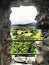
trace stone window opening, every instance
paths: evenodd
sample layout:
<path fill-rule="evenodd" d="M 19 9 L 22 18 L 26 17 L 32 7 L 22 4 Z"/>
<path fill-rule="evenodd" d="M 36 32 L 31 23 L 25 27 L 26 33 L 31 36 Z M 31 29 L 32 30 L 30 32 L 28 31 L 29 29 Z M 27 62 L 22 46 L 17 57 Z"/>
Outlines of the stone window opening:
<path fill-rule="evenodd" d="M 15 53 L 15 56 L 19 56 L 20 55 L 21 56 L 21 54 L 23 54 L 23 53 Z M 26 53 L 26 54 L 24 53 L 25 56 L 26 54 L 30 54 L 31 57 L 32 53 Z M 21 27 L 21 24 L 18 24 L 18 25 L 16 24 L 15 25 L 17 25 L 19 27 L 20 26 Z M 15 42 L 18 42 L 19 40 L 15 40 Z M 35 40 L 35 41 L 42 41 L 42 40 Z M 38 48 L 39 50 L 41 50 L 41 47 Z M 19 34 L 17 33 L 16 37 Z M 19 42 L 22 42 L 23 40 Z M 19 28 L 17 30 L 19 30 Z M 14 55 L 14 53 L 12 55 Z M 24 32 L 25 33 L 26 31 Z M 22 6 L 22 5 L 21 5 Z M 32 5 L 31 5 L 32 6 Z M 14 8 L 14 7 L 13 7 Z M 16 7 L 15 8 L 16 8 Z M 17 15 L 16 16 L 17 16 Z M 12 23 L 12 22 L 11 22 Z M 14 22 L 13 22 L 14 23 Z M 11 25 L 12 25 L 12 24 Z M 16 29 L 16 28 L 15 28 Z M 23 32 L 22 33 L 23 33 Z M 28 33 L 28 32 L 27 32 Z M 12 34 L 11 34 L 12 35 Z M 39 45 L 40 45 L 40 44 Z M 38 46 L 37 46 L 38 47 Z"/>
<path fill-rule="evenodd" d="M 46 64 L 47 65 L 47 64 L 49 65 L 48 60 L 49 60 L 49 56 L 48 55 L 49 54 L 49 22 L 48 21 L 49 21 L 49 1 L 47 0 L 44 1 L 44 0 L 41 0 L 39 1 L 39 0 L 17 0 L 17 1 L 13 1 L 13 0 L 2 0 L 0 1 L 0 42 L 1 44 L 0 44 L 0 63 L 1 65 L 10 65 L 10 60 L 11 60 L 11 57 L 9 53 L 10 53 L 10 50 L 9 49 L 12 48 L 10 47 L 11 43 L 7 41 L 9 41 L 11 40 L 9 32 L 10 33 L 11 23 L 9 19 L 10 9 L 11 6 L 15 6 L 14 4 L 18 4 L 16 6 L 18 6 L 19 7 L 19 5 L 23 4 L 24 5 L 24 3 L 28 5 L 27 3 L 29 3 L 30 2 L 32 4 L 32 1 L 35 6 L 37 6 L 37 9 L 39 13 L 38 13 L 38 15 L 36 16 L 36 19 L 39 22 L 37 23 L 37 28 L 41 29 L 42 32 L 42 35 L 44 37 L 44 40 L 43 40 L 45 43 L 42 46 L 40 45 L 40 49 L 41 49 L 41 47 L 42 47 L 42 50 L 41 53 L 42 53 L 42 58 L 44 58 L 44 59 L 42 59 L 42 62 L 39 62 L 39 59 L 37 59 L 38 60 L 38 63 L 37 62 L 35 64 L 38 64 L 39 63 L 40 65 L 42 65 L 42 64 L 45 65 Z M 10 44 L 9 46 L 6 44 L 9 43 Z M 7 24 L 9 25 L 7 26 Z M 46 25 L 46 24 L 48 24 Z M 8 27 L 6 28 L 6 27 Z M 7 52 L 5 53 L 5 52 Z M 40 58 L 40 56 L 39 57 Z M 13 2 L 12 2 L 13 1 Z M 23 2 L 23 3 L 22 2 Z M 12 4 L 11 3 L 12 3 Z M 35 3 L 35 4 L 34 3 Z M 11 4 L 11 5 L 10 4 Z M 9 5 L 10 5 L 10 6 Z M 6 22 L 6 23 L 5 23 Z M 45 32 L 46 31 L 46 32 Z M 47 36 L 46 36 L 47 35 Z M 6 40 L 6 41 L 5 41 Z M 7 43 L 6 43 L 7 42 Z M 6 45 L 7 45 L 7 46 Z M 10 48 L 9 47 L 10 47 Z M 9 50 L 9 51 L 8 50 Z M 38 56 L 37 56 L 38 57 Z"/>

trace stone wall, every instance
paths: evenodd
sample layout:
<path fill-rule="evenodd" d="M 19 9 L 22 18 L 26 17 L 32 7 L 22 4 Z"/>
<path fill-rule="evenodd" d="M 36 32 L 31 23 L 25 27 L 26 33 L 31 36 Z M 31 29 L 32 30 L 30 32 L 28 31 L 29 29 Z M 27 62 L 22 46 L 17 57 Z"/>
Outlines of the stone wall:
<path fill-rule="evenodd" d="M 11 56 L 8 54 L 10 54 L 11 42 L 10 30 L 11 26 L 10 28 L 11 23 L 9 19 L 9 17 L 10 11 L 9 13 L 10 9 L 9 11 L 7 10 L 4 11 L 4 10 L 0 8 L 0 65 L 10 65 Z"/>
<path fill-rule="evenodd" d="M 39 12 L 37 16 L 36 17 L 37 23 L 37 27 L 35 28 L 41 29 L 42 33 L 41 36 L 43 36 L 44 40 L 42 41 L 42 45 L 40 45 L 40 49 L 41 48 L 39 51 L 41 52 L 41 57 L 43 57 L 43 61 L 39 63 L 41 64 L 39 65 L 49 65 L 49 0 L 40 0 L 40 2 L 39 0 L 37 4 L 38 6 L 38 10 Z M 37 58 L 38 60 L 38 55 Z M 39 59 L 40 59 L 40 58 L 39 57 Z"/>

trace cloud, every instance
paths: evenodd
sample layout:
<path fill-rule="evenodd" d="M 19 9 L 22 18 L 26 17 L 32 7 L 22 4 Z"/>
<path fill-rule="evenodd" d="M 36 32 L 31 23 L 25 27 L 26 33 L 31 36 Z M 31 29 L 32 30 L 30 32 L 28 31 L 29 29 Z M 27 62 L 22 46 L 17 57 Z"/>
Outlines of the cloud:
<path fill-rule="evenodd" d="M 35 17 L 37 14 L 38 13 L 35 7 L 33 6 L 22 6 L 18 7 L 13 7 L 11 8 L 12 12 L 10 15 L 10 19 L 12 24 L 25 24 L 33 22 L 37 22 L 35 21 Z"/>

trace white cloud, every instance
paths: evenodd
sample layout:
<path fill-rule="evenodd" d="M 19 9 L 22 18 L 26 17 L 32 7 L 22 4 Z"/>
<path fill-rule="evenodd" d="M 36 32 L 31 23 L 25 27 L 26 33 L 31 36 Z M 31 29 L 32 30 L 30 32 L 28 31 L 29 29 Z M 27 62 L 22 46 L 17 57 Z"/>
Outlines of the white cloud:
<path fill-rule="evenodd" d="M 21 6 L 19 7 L 13 7 L 11 8 L 12 12 L 10 15 L 10 19 L 12 24 L 25 24 L 33 22 L 37 22 L 33 19 L 35 19 L 35 17 L 37 14 L 38 13 L 35 7 L 33 6 Z"/>

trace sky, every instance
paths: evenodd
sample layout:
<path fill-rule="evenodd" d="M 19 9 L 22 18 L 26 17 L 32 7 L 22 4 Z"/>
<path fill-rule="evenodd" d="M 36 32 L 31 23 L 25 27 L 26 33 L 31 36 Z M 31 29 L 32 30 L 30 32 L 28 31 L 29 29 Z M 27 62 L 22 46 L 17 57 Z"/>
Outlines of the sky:
<path fill-rule="evenodd" d="M 12 13 L 10 14 L 10 18 L 12 26 L 14 24 L 18 25 L 16 24 L 26 24 L 34 22 L 36 22 L 35 17 L 38 13 L 35 7 L 33 6 L 22 6 L 18 7 L 12 7 L 11 9 Z"/>

